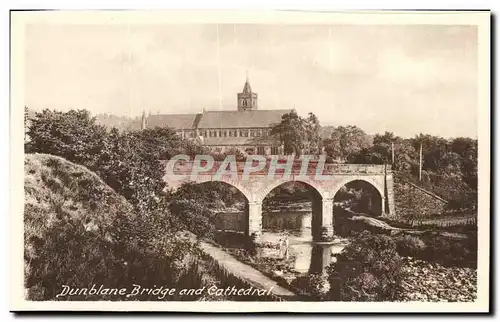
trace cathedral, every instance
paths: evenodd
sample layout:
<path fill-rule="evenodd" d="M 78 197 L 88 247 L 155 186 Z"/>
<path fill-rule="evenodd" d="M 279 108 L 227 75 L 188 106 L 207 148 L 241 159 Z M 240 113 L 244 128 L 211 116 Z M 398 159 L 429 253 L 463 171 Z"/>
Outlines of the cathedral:
<path fill-rule="evenodd" d="M 223 153 L 233 148 L 240 150 L 243 154 L 276 155 L 282 154 L 282 146 L 270 133 L 272 126 L 281 122 L 281 116 L 293 110 L 258 110 L 258 94 L 252 91 L 248 77 L 241 93 L 237 93 L 237 108 L 233 110 L 206 111 L 196 114 L 169 114 L 149 115 L 143 114 L 141 128 L 154 127 L 169 127 L 174 129 L 178 135 L 198 141 L 215 153 Z"/>

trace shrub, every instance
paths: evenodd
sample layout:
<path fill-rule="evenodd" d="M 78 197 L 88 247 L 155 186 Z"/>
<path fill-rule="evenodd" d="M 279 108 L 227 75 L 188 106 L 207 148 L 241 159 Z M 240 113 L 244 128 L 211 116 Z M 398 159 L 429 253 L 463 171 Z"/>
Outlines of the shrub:
<path fill-rule="evenodd" d="M 300 295 L 304 295 L 311 298 L 315 300 L 320 300 L 326 297 L 330 289 L 328 278 L 327 274 L 308 274 L 297 277 L 292 283 L 292 286 L 298 291 Z"/>
<path fill-rule="evenodd" d="M 337 260 L 329 268 L 329 274 L 330 288 L 329 297 L 331 300 L 350 301 L 390 301 L 395 299 L 400 282 L 403 276 L 401 258 L 396 251 L 396 244 L 390 237 L 383 235 L 375 235 L 367 231 L 363 231 L 337 256 Z"/>
<path fill-rule="evenodd" d="M 407 235 L 396 237 L 395 241 L 397 246 L 397 251 L 399 255 L 409 257 L 420 257 L 426 248 L 426 244 L 418 237 Z"/>
<path fill-rule="evenodd" d="M 473 235 L 469 236 L 465 239 L 453 239 L 438 235 L 431 235 L 426 238 L 428 239 L 427 244 L 428 246 L 426 250 L 422 255 L 422 260 L 437 262 L 444 265 L 463 266 L 475 267 L 477 264 L 477 236 Z"/>

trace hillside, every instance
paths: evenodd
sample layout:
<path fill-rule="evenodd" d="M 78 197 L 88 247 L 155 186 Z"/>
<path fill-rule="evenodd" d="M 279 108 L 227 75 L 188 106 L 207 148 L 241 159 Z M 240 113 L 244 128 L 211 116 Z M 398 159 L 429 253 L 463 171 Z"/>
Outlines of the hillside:
<path fill-rule="evenodd" d="M 142 287 L 171 286 L 190 289 L 224 284 L 216 273 L 227 277 L 228 273 L 214 268 L 217 264 L 205 254 L 201 256 L 194 244 L 193 235 L 182 232 L 173 233 L 157 217 L 154 228 L 143 213 L 136 215 L 131 204 L 107 185 L 94 173 L 82 166 L 70 162 L 60 157 L 44 154 L 27 154 L 25 158 L 25 196 L 24 227 L 25 249 L 24 253 L 25 271 L 25 292 L 27 300 L 145 300 L 154 301 L 177 300 L 219 300 L 230 299 L 225 296 L 214 297 L 206 293 L 199 295 L 141 295 L 130 297 L 108 293 L 99 295 L 81 294 L 83 289 L 102 286 L 109 290 L 126 288 L 129 293 L 136 283 Z M 77 288 L 80 293 L 57 297 L 63 290 L 63 285 Z M 151 230 L 159 225 L 160 234 Z"/>
<path fill-rule="evenodd" d="M 24 213 L 25 231 L 25 286 L 27 290 L 27 297 L 31 299 L 49 299 L 59 292 L 62 284 L 87 286 L 92 280 L 97 281 L 104 276 L 91 276 L 93 272 L 108 271 L 111 275 L 114 270 L 120 270 L 124 264 L 114 258 L 114 248 L 119 247 L 121 239 L 127 234 L 124 230 L 112 228 L 120 224 L 125 229 L 134 215 L 132 207 L 124 198 L 117 194 L 96 175 L 85 168 L 55 156 L 40 154 L 25 155 L 25 209 Z"/>

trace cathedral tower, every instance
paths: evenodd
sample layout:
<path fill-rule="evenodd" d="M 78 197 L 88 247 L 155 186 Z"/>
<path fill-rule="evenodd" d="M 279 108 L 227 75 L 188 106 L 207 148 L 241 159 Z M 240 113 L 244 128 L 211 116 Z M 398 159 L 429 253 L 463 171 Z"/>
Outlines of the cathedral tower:
<path fill-rule="evenodd" d="M 252 92 L 252 91 L 249 80 L 247 75 L 246 81 L 242 92 L 237 94 L 238 104 L 238 111 L 253 110 L 257 110 L 258 106 L 257 101 L 258 97 L 257 93 Z"/>

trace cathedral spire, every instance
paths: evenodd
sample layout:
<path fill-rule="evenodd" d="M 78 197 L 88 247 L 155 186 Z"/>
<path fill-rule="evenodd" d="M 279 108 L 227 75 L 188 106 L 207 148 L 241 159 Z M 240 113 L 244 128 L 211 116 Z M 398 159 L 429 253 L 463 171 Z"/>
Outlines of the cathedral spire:
<path fill-rule="evenodd" d="M 246 74 L 246 79 L 243 90 L 242 92 L 237 94 L 238 102 L 238 109 L 239 111 L 246 110 L 255 110 L 258 108 L 257 103 L 258 96 L 257 93 L 252 92 L 248 75 L 248 70 Z"/>
<path fill-rule="evenodd" d="M 242 93 L 247 94 L 251 94 L 252 92 L 251 88 L 248 74 L 248 69 L 246 72 L 246 79 Z"/>

